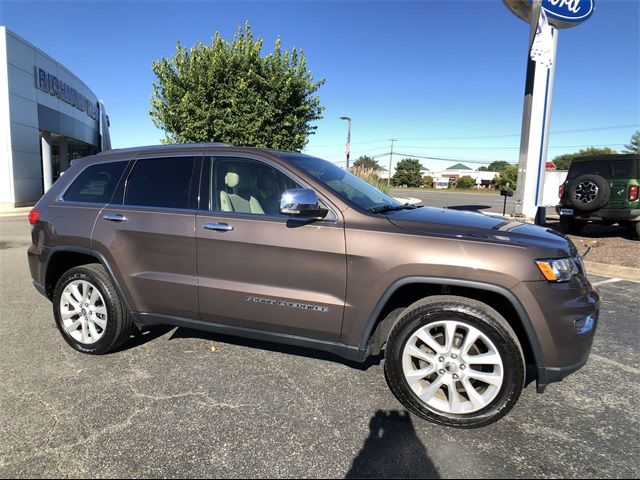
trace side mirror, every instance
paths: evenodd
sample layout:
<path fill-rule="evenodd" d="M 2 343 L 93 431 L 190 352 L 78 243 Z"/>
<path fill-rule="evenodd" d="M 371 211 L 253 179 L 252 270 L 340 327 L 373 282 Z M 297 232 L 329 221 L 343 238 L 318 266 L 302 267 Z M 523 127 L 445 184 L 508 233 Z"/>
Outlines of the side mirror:
<path fill-rule="evenodd" d="M 316 192 L 311 189 L 306 189 L 290 189 L 285 191 L 281 197 L 280 206 L 280 213 L 284 215 L 295 217 L 299 217 L 307 219 L 322 219 L 327 215 L 328 211 L 320 206 Z"/>

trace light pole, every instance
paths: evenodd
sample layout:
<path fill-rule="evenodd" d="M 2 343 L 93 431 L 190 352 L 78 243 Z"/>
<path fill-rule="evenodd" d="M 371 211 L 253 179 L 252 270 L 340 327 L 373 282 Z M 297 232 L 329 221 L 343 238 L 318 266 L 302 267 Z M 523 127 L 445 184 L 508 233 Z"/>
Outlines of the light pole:
<path fill-rule="evenodd" d="M 346 143 L 345 147 L 346 161 L 346 167 L 347 171 L 349 169 L 350 149 L 351 126 L 351 121 L 352 121 L 351 117 L 345 116 L 340 117 L 340 119 L 348 121 L 348 130 Z"/>
<path fill-rule="evenodd" d="M 393 149 L 393 145 L 396 140 L 397 142 L 397 139 L 390 139 L 391 143 L 390 157 L 389 162 L 388 181 L 388 186 L 390 186 L 391 173 L 392 167 Z"/>

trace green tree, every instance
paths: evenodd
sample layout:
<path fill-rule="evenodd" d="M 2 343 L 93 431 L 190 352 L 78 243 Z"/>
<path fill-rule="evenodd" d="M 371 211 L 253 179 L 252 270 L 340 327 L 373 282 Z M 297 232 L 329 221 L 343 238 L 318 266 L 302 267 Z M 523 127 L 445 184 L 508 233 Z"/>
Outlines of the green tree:
<path fill-rule="evenodd" d="M 516 187 L 518 174 L 518 170 L 517 166 L 513 165 L 509 165 L 501 171 L 500 174 L 491 181 L 491 186 L 496 189 L 500 190 L 504 190 L 515 191 Z"/>
<path fill-rule="evenodd" d="M 592 155 L 607 154 L 614 154 L 618 152 L 608 147 L 601 148 L 595 147 L 589 147 L 574 153 L 569 153 L 557 156 L 553 158 L 553 162 L 558 170 L 568 170 L 570 166 L 573 159 L 577 157 Z"/>
<path fill-rule="evenodd" d="M 624 153 L 636 154 L 640 154 L 640 130 L 637 130 L 632 136 L 628 145 L 625 145 L 625 148 Z"/>
<path fill-rule="evenodd" d="M 490 171 L 488 167 L 486 166 L 482 166 L 478 168 L 477 171 L 485 172 L 486 171 Z"/>
<path fill-rule="evenodd" d="M 396 166 L 396 172 L 392 178 L 392 182 L 394 186 L 401 186 L 405 185 L 409 187 L 421 187 L 422 179 L 421 169 L 423 168 L 418 159 L 407 159 L 400 160 Z"/>
<path fill-rule="evenodd" d="M 434 179 L 432 176 L 428 175 L 422 178 L 422 186 L 428 188 L 432 188 L 434 183 Z"/>
<path fill-rule="evenodd" d="M 353 168 L 362 168 L 368 170 L 380 171 L 382 168 L 375 159 L 372 158 L 365 155 L 363 155 L 353 162 Z"/>
<path fill-rule="evenodd" d="M 473 188 L 476 184 L 476 180 L 473 177 L 469 176 L 463 176 L 458 179 L 456 186 L 456 188 L 461 189 L 469 189 Z"/>
<path fill-rule="evenodd" d="M 501 172 L 512 164 L 506 161 L 495 161 L 491 163 L 490 163 L 486 171 L 497 172 Z"/>
<path fill-rule="evenodd" d="M 315 128 L 311 122 L 321 119 L 323 110 L 316 92 L 324 84 L 324 79 L 314 81 L 308 69 L 304 53 L 300 50 L 282 51 L 280 38 L 276 40 L 273 51 L 265 56 L 261 55 L 263 40 L 254 38 L 248 21 L 244 28 L 239 27 L 231 42 L 224 39 L 217 32 L 210 44 L 198 43 L 186 50 L 178 41 L 175 55 L 170 58 L 162 58 L 152 63 L 152 69 L 158 79 L 153 84 L 150 113 L 154 124 L 165 132 L 164 142 L 222 142 L 245 146 L 266 147 L 290 150 L 302 150 Z"/>

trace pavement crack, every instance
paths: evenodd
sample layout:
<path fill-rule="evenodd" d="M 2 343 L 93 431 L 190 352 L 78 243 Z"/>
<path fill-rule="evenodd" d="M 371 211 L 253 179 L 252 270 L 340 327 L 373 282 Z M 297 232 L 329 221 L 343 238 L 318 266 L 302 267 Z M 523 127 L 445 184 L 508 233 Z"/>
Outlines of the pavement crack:
<path fill-rule="evenodd" d="M 200 397 L 205 400 L 202 402 L 198 402 L 199 404 L 217 408 L 225 408 L 236 409 L 248 407 L 252 407 L 255 405 L 249 404 L 231 404 L 214 400 L 210 396 L 203 392 L 186 392 L 169 395 L 152 395 L 139 392 L 131 386 L 128 388 L 133 392 L 134 396 L 154 402 L 178 399 L 180 398 L 195 397 Z"/>

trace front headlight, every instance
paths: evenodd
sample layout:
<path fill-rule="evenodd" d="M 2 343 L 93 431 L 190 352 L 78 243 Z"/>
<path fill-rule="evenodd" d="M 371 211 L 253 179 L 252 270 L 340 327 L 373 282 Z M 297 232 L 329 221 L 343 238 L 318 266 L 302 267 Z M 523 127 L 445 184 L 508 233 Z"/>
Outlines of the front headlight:
<path fill-rule="evenodd" d="M 547 281 L 552 282 L 568 282 L 576 275 L 580 273 L 580 267 L 575 258 L 564 258 L 562 259 L 554 259 L 536 260 L 536 264 Z"/>

